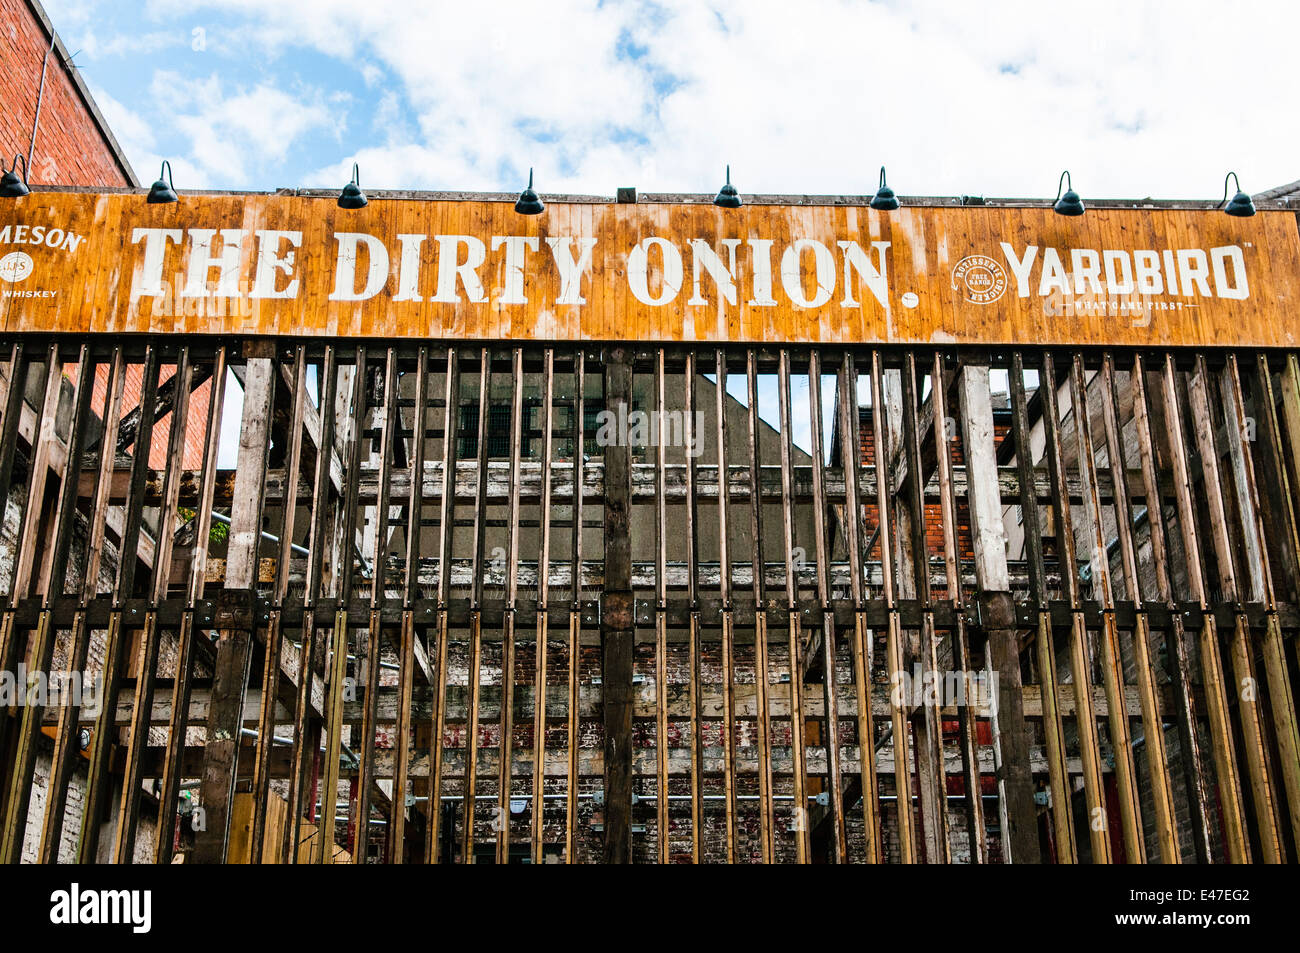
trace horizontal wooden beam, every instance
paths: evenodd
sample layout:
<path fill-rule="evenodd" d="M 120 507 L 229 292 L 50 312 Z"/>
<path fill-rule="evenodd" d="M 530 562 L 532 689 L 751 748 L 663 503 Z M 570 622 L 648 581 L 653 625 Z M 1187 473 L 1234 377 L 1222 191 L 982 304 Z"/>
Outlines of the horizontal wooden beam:
<path fill-rule="evenodd" d="M 445 721 L 451 726 L 467 719 L 468 687 L 450 684 L 446 691 Z M 375 724 L 390 725 L 398 722 L 398 688 L 382 686 L 377 697 Z M 211 701 L 211 685 L 196 683 L 192 690 L 187 724 L 198 726 L 205 724 Z M 700 685 L 700 718 L 722 719 L 724 700 L 720 686 L 708 682 Z M 675 684 L 666 687 L 667 715 L 671 720 L 690 718 L 689 687 Z M 654 685 L 648 682 L 636 684 L 632 701 L 634 718 L 649 720 L 656 716 Z M 776 682 L 768 686 L 769 717 L 788 718 L 790 713 L 790 683 Z M 160 678 L 150 713 L 150 725 L 165 726 L 170 722 L 169 681 Z M 412 691 L 411 714 L 416 724 L 431 719 L 435 691 L 427 686 L 416 686 Z M 735 715 L 740 720 L 753 720 L 757 713 L 753 684 L 739 684 L 734 687 Z M 579 717 L 596 718 L 600 715 L 601 686 L 582 685 L 579 697 Z M 483 685 L 480 690 L 480 719 L 491 719 L 500 716 L 501 686 Z M 134 689 L 128 685 L 119 693 L 115 717 L 118 725 L 127 726 L 134 704 Z M 1026 717 L 1042 717 L 1042 695 L 1038 684 L 1022 687 Z M 889 685 L 876 684 L 872 692 L 872 714 L 885 717 L 890 713 Z M 837 708 L 842 719 L 852 718 L 856 712 L 856 691 L 852 685 L 842 686 Z M 246 726 L 256 727 L 260 710 L 260 691 L 249 689 L 242 720 Z M 520 716 L 532 713 L 534 687 L 521 685 L 514 690 L 515 710 Z M 559 693 L 547 692 L 547 719 L 561 720 L 567 717 L 567 699 Z M 825 709 L 821 693 L 809 692 L 804 702 L 804 717 L 821 719 Z M 1061 714 L 1072 717 L 1075 711 L 1074 687 L 1066 684 L 1057 689 Z M 364 703 L 357 700 L 344 704 L 343 723 L 361 725 Z M 1131 718 L 1141 714 L 1136 686 L 1125 686 L 1125 699 Z M 1103 688 L 1094 687 L 1094 709 L 1100 717 L 1109 713 Z M 293 718 L 288 709 L 277 699 L 275 720 L 282 725 L 291 725 Z M 957 711 L 953 704 L 939 708 L 944 717 L 956 717 Z M 57 710 L 47 709 L 44 719 L 48 725 L 57 722 Z M 974 705 L 979 718 L 989 717 L 987 704 Z M 83 713 L 82 722 L 89 725 L 94 720 Z"/>
<path fill-rule="evenodd" d="M 654 503 L 656 488 L 656 470 L 654 464 L 638 463 L 632 465 L 632 503 Z M 511 487 L 508 463 L 493 461 L 487 467 L 487 502 L 504 503 L 510 500 Z M 521 462 L 517 489 L 520 502 L 539 503 L 541 498 L 541 463 L 526 460 Z M 553 505 L 574 499 L 572 462 L 556 461 L 552 466 L 550 499 Z M 457 463 L 454 496 L 458 502 L 473 503 L 477 498 L 477 477 L 473 460 Z M 583 501 L 603 501 L 603 461 L 596 459 L 584 464 Z M 781 503 L 782 497 L 780 467 L 760 466 L 759 493 L 764 502 Z M 666 499 L 683 503 L 687 492 L 686 466 L 680 463 L 665 466 Z M 746 503 L 750 498 L 748 465 L 728 466 L 728 500 Z M 1015 466 L 998 467 L 998 489 L 1003 505 L 1020 504 L 1019 479 Z M 717 465 L 697 464 L 697 489 L 699 500 L 718 499 Z M 362 467 L 359 478 L 358 503 L 372 506 L 378 499 L 379 475 L 376 469 Z M 431 461 L 424 467 L 423 500 L 440 501 L 442 492 L 441 462 Z M 793 466 L 792 496 L 799 502 L 812 501 L 812 466 Z M 845 478 L 839 466 L 825 469 L 826 502 L 839 504 L 845 501 Z M 110 484 L 110 503 L 124 503 L 129 484 L 130 466 L 120 466 L 113 471 Z M 180 476 L 180 504 L 192 505 L 197 501 L 201 473 L 189 469 Z M 874 465 L 860 467 L 859 492 L 862 503 L 876 503 L 878 496 Z M 234 470 L 219 470 L 214 493 L 214 505 L 228 506 L 233 494 Z M 272 468 L 266 475 L 266 501 L 271 505 L 284 499 L 285 470 Z M 410 497 L 411 470 L 392 469 L 389 490 L 393 499 Z M 161 499 L 163 472 L 151 471 L 146 479 L 145 504 L 157 505 Z M 1035 470 L 1035 494 L 1042 505 L 1053 501 L 1046 469 Z M 953 467 L 953 490 L 958 499 L 966 499 L 968 488 L 965 466 Z M 1113 500 L 1113 485 L 1108 472 L 1097 474 L 1102 500 Z M 310 501 L 312 493 L 307 474 L 311 473 L 305 466 L 299 478 L 298 500 Z M 1067 483 L 1072 502 L 1082 503 L 1082 485 L 1073 473 Z M 94 473 L 83 468 L 79 493 L 89 497 L 93 488 Z M 932 476 L 925 489 L 925 501 L 935 503 L 940 500 L 938 482 Z M 1134 486 L 1141 486 L 1141 471 L 1135 469 L 1129 477 Z M 1161 486 L 1168 498 L 1173 496 L 1172 483 Z M 1132 498 L 1135 503 L 1146 502 L 1139 493 Z"/>

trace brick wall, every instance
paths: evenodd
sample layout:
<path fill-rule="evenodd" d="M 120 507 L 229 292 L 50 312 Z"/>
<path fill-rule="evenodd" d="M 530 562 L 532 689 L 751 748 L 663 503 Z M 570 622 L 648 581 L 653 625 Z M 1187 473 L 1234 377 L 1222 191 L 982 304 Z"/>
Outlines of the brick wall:
<path fill-rule="evenodd" d="M 39 122 L 28 181 L 41 184 L 94 186 L 127 186 L 132 184 L 68 68 L 63 65 L 59 44 L 49 57 Z M 0 0 L 0 118 L 0 150 L 7 167 L 15 154 L 27 154 L 31 141 L 43 60 L 50 45 L 50 37 L 29 0 Z"/>
<path fill-rule="evenodd" d="M 205 447 L 205 432 L 212 387 L 211 381 L 205 381 L 190 394 L 182 464 L 184 469 L 197 470 L 202 466 Z M 152 469 L 163 469 L 166 465 L 172 417 L 169 413 L 155 422 L 150 445 L 149 464 Z M 139 407 L 143 381 L 143 364 L 129 364 L 125 369 L 121 414 L 124 418 Z M 96 368 L 92 405 L 97 414 L 105 408 L 108 394 L 109 365 L 105 363 Z M 159 387 L 165 384 L 175 372 L 175 366 L 164 365 L 159 375 Z M 64 371 L 68 377 L 75 378 L 75 366 L 71 366 Z"/>
<path fill-rule="evenodd" d="M 940 503 L 924 504 L 924 524 L 928 556 L 942 560 L 944 554 L 943 512 Z M 974 560 L 969 509 L 966 503 L 958 501 L 956 509 L 958 554 L 961 561 Z M 874 436 L 870 408 L 860 408 L 859 447 L 861 463 L 865 466 L 875 466 Z M 869 538 L 878 524 L 878 512 L 875 504 L 864 504 L 865 530 Z M 961 440 L 953 439 L 948 442 L 951 463 L 955 466 L 965 466 Z M 1010 432 L 1010 423 L 995 420 L 994 433 L 994 445 L 1000 445 Z M 879 559 L 878 542 L 869 558 Z"/>

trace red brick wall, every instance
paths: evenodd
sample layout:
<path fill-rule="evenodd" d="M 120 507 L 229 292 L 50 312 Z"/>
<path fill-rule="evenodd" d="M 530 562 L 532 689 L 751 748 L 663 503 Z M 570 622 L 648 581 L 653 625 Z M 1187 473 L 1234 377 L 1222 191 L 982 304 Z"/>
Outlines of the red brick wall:
<path fill-rule="evenodd" d="M 57 48 L 50 55 L 29 179 L 31 183 L 92 186 L 127 186 L 131 184 L 115 158 L 114 153 L 75 86 Z M 30 146 L 43 60 L 51 40 L 26 0 L 0 0 L 0 149 L 7 167 L 15 154 L 26 155 Z"/>
<path fill-rule="evenodd" d="M 184 469 L 195 470 L 201 468 L 206 444 L 206 425 L 212 386 L 211 381 L 207 381 L 194 390 L 190 397 L 182 465 Z M 151 469 L 165 468 L 172 418 L 169 414 L 155 423 L 151 439 L 149 462 Z M 143 380 L 143 366 L 137 363 L 126 366 L 121 413 L 124 417 L 139 406 Z M 96 372 L 91 406 L 100 414 L 105 407 L 109 372 L 107 364 L 101 364 Z M 175 372 L 174 366 L 164 365 L 160 373 L 159 384 L 164 384 Z M 68 377 L 75 379 L 75 367 L 64 370 Z"/>

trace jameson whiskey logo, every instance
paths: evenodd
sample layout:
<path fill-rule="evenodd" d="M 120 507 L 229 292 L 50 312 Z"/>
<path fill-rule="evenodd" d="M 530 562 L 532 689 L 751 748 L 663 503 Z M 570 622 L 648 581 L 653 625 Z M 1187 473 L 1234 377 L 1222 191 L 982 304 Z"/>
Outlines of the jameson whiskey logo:
<path fill-rule="evenodd" d="M 84 237 L 71 230 L 45 225 L 31 225 L 20 223 L 0 227 L 0 284 L 5 286 L 0 292 L 1 298 L 47 298 L 56 296 L 55 290 L 26 287 L 21 288 L 13 287 L 25 281 L 35 271 L 36 263 L 33 254 L 41 254 L 35 246 L 66 254 L 74 254 L 84 241 Z M 7 250 L 14 245 L 23 247 L 13 250 Z"/>

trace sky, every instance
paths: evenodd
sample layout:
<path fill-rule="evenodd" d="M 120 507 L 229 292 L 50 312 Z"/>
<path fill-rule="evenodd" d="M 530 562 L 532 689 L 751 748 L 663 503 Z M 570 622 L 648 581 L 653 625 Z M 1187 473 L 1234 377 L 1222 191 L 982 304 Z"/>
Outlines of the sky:
<path fill-rule="evenodd" d="M 162 158 L 172 160 L 177 188 L 270 190 L 279 187 L 341 187 L 357 161 L 364 188 L 517 191 L 535 166 L 539 192 L 610 195 L 621 185 L 647 192 L 715 192 L 728 162 L 741 193 L 862 194 L 874 191 L 882 163 L 900 195 L 1054 196 L 1063 168 L 1084 197 L 1219 198 L 1229 168 L 1252 193 L 1300 178 L 1300 126 L 1285 119 L 1300 80 L 1293 61 L 1300 5 L 1279 3 L 1007 2 L 725 2 L 555 0 L 545 3 L 358 2 L 353 0 L 149 0 L 143 3 L 45 0 L 45 7 L 144 184 L 154 180 Z"/>
<path fill-rule="evenodd" d="M 1063 169 L 1083 197 L 1219 199 L 1229 169 L 1251 193 L 1300 179 L 1300 126 L 1285 119 L 1300 82 L 1293 63 L 1300 4 L 1168 2 L 918 2 L 553 0 L 546 3 L 209 0 L 45 0 L 44 5 L 143 184 L 153 181 L 163 158 L 171 160 L 177 189 L 269 190 L 279 187 L 342 187 L 358 162 L 363 188 L 513 192 L 522 187 L 532 166 L 539 192 L 611 195 L 622 185 L 648 192 L 714 193 L 728 163 L 741 193 L 866 194 L 875 191 L 881 164 L 898 194 L 1052 198 Z M 795 443 L 809 447 L 807 383 L 796 381 L 792 397 Z M 232 386 L 227 417 L 237 427 L 239 390 Z M 764 388 L 763 416 L 775 423 L 774 395 Z M 743 402 L 743 381 L 728 388 Z"/>

